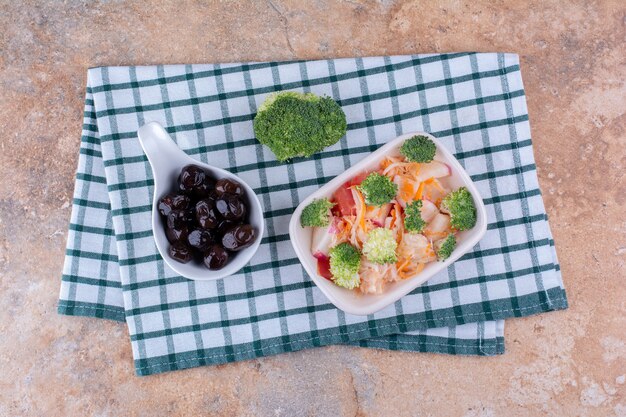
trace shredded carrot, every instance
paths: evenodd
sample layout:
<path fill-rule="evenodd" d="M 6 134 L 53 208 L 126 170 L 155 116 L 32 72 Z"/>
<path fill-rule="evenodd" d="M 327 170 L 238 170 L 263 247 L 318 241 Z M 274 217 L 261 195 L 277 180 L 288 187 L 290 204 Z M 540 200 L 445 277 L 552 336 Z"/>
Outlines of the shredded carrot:
<path fill-rule="evenodd" d="M 404 271 L 404 270 L 398 272 L 398 276 L 403 279 L 406 279 L 414 275 L 413 271 L 411 270 Z"/>
<path fill-rule="evenodd" d="M 414 198 L 414 200 L 418 200 L 422 199 L 424 187 L 424 183 L 422 181 L 419 186 Z"/>
<path fill-rule="evenodd" d="M 424 269 L 425 265 L 424 263 L 419 263 L 416 268 L 414 272 L 414 274 L 416 274 L 420 272 Z"/>
<path fill-rule="evenodd" d="M 443 197 L 446 193 L 446 191 L 440 183 L 439 181 L 433 178 L 429 178 L 423 182 L 424 186 L 422 189 L 422 195 L 419 197 L 429 199 L 439 207 L 440 202 Z"/>
<path fill-rule="evenodd" d="M 406 279 L 414 276 L 423 270 L 425 264 L 421 263 L 419 263 L 416 268 L 410 270 L 404 271 L 398 271 L 398 277 L 399 275 L 402 279 Z"/>
<path fill-rule="evenodd" d="M 392 229 L 393 229 L 396 222 L 399 218 L 400 212 L 399 205 L 398 203 L 394 203 L 394 206 L 391 212 L 391 217 L 392 217 L 389 228 Z"/>
<path fill-rule="evenodd" d="M 372 206 L 366 206 L 366 214 L 367 214 L 371 217 L 373 217 L 377 215 L 381 208 L 380 207 Z"/>
<path fill-rule="evenodd" d="M 394 205 L 396 214 L 396 218 L 398 221 L 396 240 L 398 244 L 400 244 L 402 240 L 404 232 L 403 221 L 401 217 L 401 208 L 399 204 L 395 203 Z"/>
<path fill-rule="evenodd" d="M 419 170 L 419 164 L 414 163 L 404 162 L 396 161 L 398 162 L 393 162 L 384 168 L 382 174 L 387 175 L 392 177 L 395 173 L 395 170 L 397 170 L 398 174 L 402 174 L 406 175 L 406 171 L 410 173 L 413 169 Z"/>
<path fill-rule="evenodd" d="M 424 190 L 425 184 L 432 180 L 432 178 L 430 178 L 426 180 L 420 183 L 420 184 L 414 198 L 416 200 L 422 199 L 423 192 Z"/>
<path fill-rule="evenodd" d="M 381 163 L 380 166 L 383 170 L 389 166 L 392 162 L 387 156 Z"/>
<path fill-rule="evenodd" d="M 359 212 L 359 218 L 356 219 L 355 223 L 359 224 L 360 227 L 364 230 L 365 230 L 365 217 L 366 207 L 364 199 L 360 191 L 355 187 L 353 187 L 353 190 L 356 194 L 358 198 L 359 202 L 360 211 Z"/>
<path fill-rule="evenodd" d="M 440 183 L 433 178 L 430 178 L 429 184 L 433 184 L 432 185 L 437 188 L 441 191 L 445 193 L 445 189 L 442 187 Z"/>
<path fill-rule="evenodd" d="M 407 258 L 398 266 L 397 267 L 398 272 L 401 272 L 410 262 L 410 258 Z"/>
<path fill-rule="evenodd" d="M 342 221 L 341 225 L 338 225 L 339 229 L 340 229 L 338 233 L 337 234 L 337 238 L 339 242 L 346 240 L 348 240 L 348 236 L 351 232 L 352 224 L 347 218 L 343 218 Z"/>
<path fill-rule="evenodd" d="M 409 180 L 405 178 L 405 179 L 402 180 L 402 185 L 400 189 L 400 193 L 399 197 L 403 200 L 408 202 L 412 200 L 413 195 L 415 194 L 413 181 Z"/>
<path fill-rule="evenodd" d="M 416 178 L 418 177 L 420 169 L 420 164 L 418 163 L 411 163 L 409 166 L 409 172 Z"/>

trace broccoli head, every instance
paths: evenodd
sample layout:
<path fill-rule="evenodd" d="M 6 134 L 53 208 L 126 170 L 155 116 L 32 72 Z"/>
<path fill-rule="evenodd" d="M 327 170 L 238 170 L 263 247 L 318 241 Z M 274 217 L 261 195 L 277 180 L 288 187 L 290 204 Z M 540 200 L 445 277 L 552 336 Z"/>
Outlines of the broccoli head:
<path fill-rule="evenodd" d="M 358 187 L 358 189 L 363 193 L 366 205 L 375 206 L 381 206 L 392 201 L 397 193 L 398 187 L 391 179 L 384 175 L 374 172 L 366 177 Z"/>
<path fill-rule="evenodd" d="M 416 135 L 406 140 L 400 148 L 400 152 L 409 162 L 426 163 L 431 162 L 434 158 L 436 151 L 436 145 L 430 138 L 420 135 Z"/>
<path fill-rule="evenodd" d="M 326 198 L 315 200 L 305 207 L 302 212 L 300 217 L 301 227 L 324 227 L 329 225 L 331 216 L 330 209 L 335 205 Z"/>
<path fill-rule="evenodd" d="M 405 212 L 404 223 L 405 229 L 410 233 L 422 233 L 423 230 L 426 224 L 421 215 L 421 209 L 423 204 L 422 200 L 417 200 L 408 203 L 405 208 L 404 214 Z"/>
<path fill-rule="evenodd" d="M 476 210 L 471 193 L 465 187 L 461 187 L 458 189 L 450 193 L 443 198 L 440 207 L 441 211 L 450 215 L 450 225 L 455 229 L 461 231 L 470 229 L 476 224 Z"/>
<path fill-rule="evenodd" d="M 349 289 L 359 287 L 360 283 L 360 278 L 358 274 L 361 262 L 361 255 L 357 248 L 346 242 L 337 245 L 330 250 L 330 271 L 332 275 L 334 284 Z"/>
<path fill-rule="evenodd" d="M 456 246 L 456 239 L 454 234 L 450 234 L 444 239 L 439 240 L 435 244 L 435 250 L 438 260 L 442 261 L 450 257 Z"/>
<path fill-rule="evenodd" d="M 279 161 L 285 161 L 297 157 L 308 157 L 328 146 L 335 144 L 346 133 L 347 127 L 346 117 L 340 106 L 331 97 L 321 97 L 311 93 L 302 93 L 290 91 L 271 93 L 257 111 L 253 124 L 254 131 L 259 142 L 269 147 Z"/>
<path fill-rule="evenodd" d="M 376 228 L 369 232 L 366 240 L 363 245 L 363 253 L 369 261 L 380 264 L 391 263 L 395 263 L 397 259 L 396 251 L 397 247 L 397 243 L 390 229 L 382 228 Z"/>

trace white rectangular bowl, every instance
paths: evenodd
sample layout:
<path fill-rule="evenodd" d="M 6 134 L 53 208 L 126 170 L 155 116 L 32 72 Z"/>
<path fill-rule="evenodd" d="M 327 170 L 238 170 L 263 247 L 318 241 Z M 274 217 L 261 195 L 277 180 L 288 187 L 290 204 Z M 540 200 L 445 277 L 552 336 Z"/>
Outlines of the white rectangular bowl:
<path fill-rule="evenodd" d="M 450 265 L 473 248 L 486 232 L 487 222 L 486 210 L 482 199 L 470 178 L 453 155 L 440 145 L 435 137 L 425 132 L 415 132 L 400 136 L 392 140 L 332 180 L 301 202 L 295 210 L 290 221 L 289 230 L 291 242 L 300 261 L 311 278 L 320 289 L 337 308 L 354 315 L 368 315 L 379 311 L 398 300 Z M 432 139 L 437 146 L 435 159 L 449 165 L 451 169 L 451 176 L 446 178 L 449 186 L 455 189 L 464 185 L 473 196 L 477 211 L 477 221 L 474 227 L 457 235 L 457 247 L 449 258 L 442 262 L 431 262 L 418 274 L 413 277 L 387 285 L 382 295 L 364 295 L 352 290 L 342 288 L 317 274 L 317 260 L 311 254 L 312 228 L 303 228 L 300 224 L 301 210 L 315 199 L 330 198 L 336 189 L 353 177 L 364 171 L 378 169 L 380 161 L 387 155 L 399 155 L 399 149 L 405 140 L 416 135 L 423 135 Z"/>

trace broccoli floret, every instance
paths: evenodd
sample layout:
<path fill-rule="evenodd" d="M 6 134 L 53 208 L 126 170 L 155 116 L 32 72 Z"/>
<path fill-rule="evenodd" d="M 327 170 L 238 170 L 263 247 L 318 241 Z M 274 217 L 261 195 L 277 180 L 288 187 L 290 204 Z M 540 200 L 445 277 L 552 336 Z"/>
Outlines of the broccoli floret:
<path fill-rule="evenodd" d="M 435 250 L 438 260 L 442 261 L 450 257 L 456 246 L 456 239 L 454 234 L 450 234 L 444 239 L 442 239 L 436 242 L 435 246 Z"/>
<path fill-rule="evenodd" d="M 320 97 L 312 93 L 302 93 L 290 91 L 271 93 L 259 108 L 253 123 L 254 131 L 259 142 L 269 147 L 279 161 L 285 161 L 297 157 L 308 157 L 328 146 L 335 144 L 346 133 L 347 125 L 345 114 L 339 105 L 330 97 Z"/>
<path fill-rule="evenodd" d="M 376 228 L 369 232 L 367 236 L 367 239 L 363 245 L 363 253 L 369 261 L 380 264 L 391 263 L 395 263 L 397 260 L 396 251 L 397 247 L 397 243 L 390 229 L 382 228 Z"/>
<path fill-rule="evenodd" d="M 467 230 L 473 227 L 476 222 L 476 208 L 473 201 L 471 193 L 464 187 L 461 187 L 445 196 L 441 203 L 440 207 L 441 211 L 450 215 L 450 223 L 453 228 L 460 231 Z"/>
<path fill-rule="evenodd" d="M 300 217 L 301 227 L 324 227 L 329 225 L 331 216 L 330 209 L 335 205 L 326 198 L 315 200 L 305 207 L 302 212 Z"/>
<path fill-rule="evenodd" d="M 404 213 L 405 213 L 404 222 L 405 229 L 410 233 L 422 233 L 426 223 L 421 216 L 421 209 L 423 205 L 422 200 L 417 200 L 408 203 L 405 208 Z"/>
<path fill-rule="evenodd" d="M 364 195 L 366 204 L 372 206 L 381 206 L 390 202 L 394 199 L 398 188 L 397 184 L 393 183 L 389 177 L 373 172 L 366 177 L 358 187 L 358 188 Z"/>
<path fill-rule="evenodd" d="M 361 262 L 361 254 L 355 247 L 348 243 L 344 242 L 330 249 L 330 271 L 332 275 L 334 283 L 339 286 L 352 289 L 360 286 L 360 278 L 358 274 Z"/>
<path fill-rule="evenodd" d="M 434 158 L 436 151 L 436 145 L 431 139 L 425 136 L 417 135 L 406 140 L 400 148 L 400 152 L 409 162 L 426 163 L 431 162 Z"/>

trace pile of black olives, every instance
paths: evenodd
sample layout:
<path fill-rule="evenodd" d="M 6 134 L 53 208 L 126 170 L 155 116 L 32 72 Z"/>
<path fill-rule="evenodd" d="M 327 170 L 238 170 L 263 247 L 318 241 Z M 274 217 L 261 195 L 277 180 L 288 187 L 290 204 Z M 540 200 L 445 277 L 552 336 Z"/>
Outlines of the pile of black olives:
<path fill-rule="evenodd" d="M 196 165 L 187 165 L 182 169 L 177 182 L 177 191 L 167 194 L 159 200 L 158 209 L 163 219 L 167 238 L 170 243 L 169 254 L 172 259 L 182 263 L 188 263 L 194 258 L 200 261 L 209 269 L 218 270 L 225 266 L 234 253 L 248 247 L 256 240 L 256 230 L 247 222 L 248 214 L 248 205 L 243 187 L 236 181 L 224 178 L 215 180 L 203 168 Z"/>

